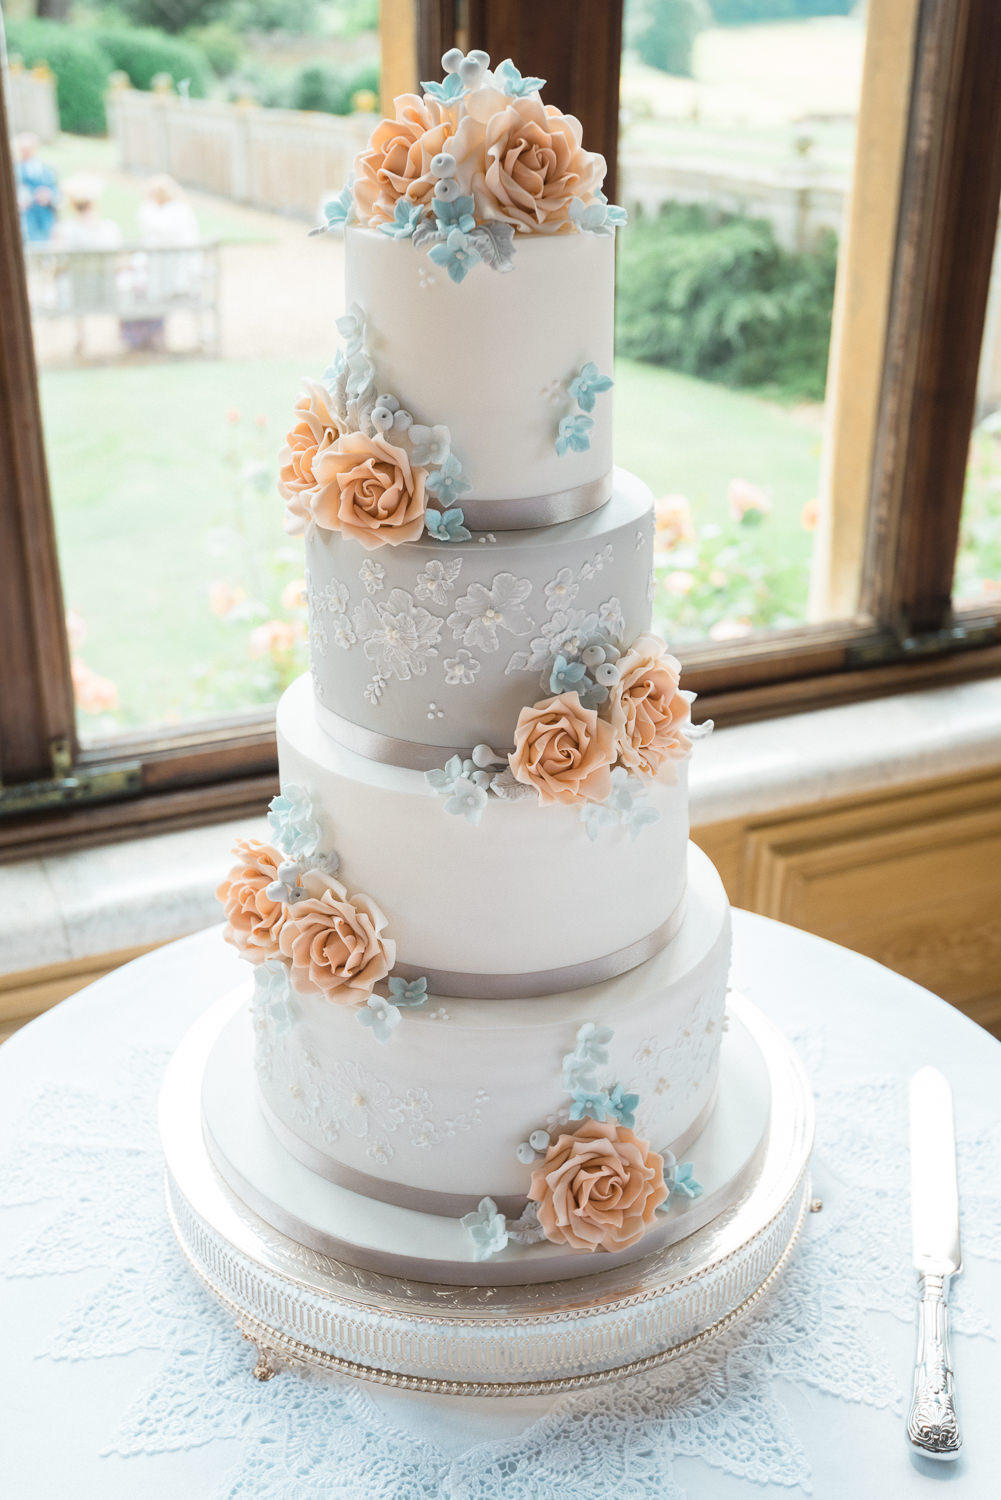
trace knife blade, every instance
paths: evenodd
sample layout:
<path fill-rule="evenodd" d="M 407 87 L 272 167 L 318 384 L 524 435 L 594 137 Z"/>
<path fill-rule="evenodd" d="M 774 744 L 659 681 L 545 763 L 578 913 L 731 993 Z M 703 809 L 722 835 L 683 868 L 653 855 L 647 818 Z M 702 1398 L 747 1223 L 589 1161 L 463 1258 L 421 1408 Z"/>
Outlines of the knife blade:
<path fill-rule="evenodd" d="M 907 1438 L 914 1449 L 927 1457 L 949 1460 L 957 1457 L 963 1443 L 955 1408 L 953 1371 L 949 1339 L 948 1296 L 950 1278 L 961 1270 L 959 1207 L 952 1094 L 947 1080 L 936 1068 L 926 1066 L 911 1077 L 909 1092 L 911 1209 L 913 1263 L 919 1279 L 918 1334 L 912 1399 L 907 1421 Z"/>

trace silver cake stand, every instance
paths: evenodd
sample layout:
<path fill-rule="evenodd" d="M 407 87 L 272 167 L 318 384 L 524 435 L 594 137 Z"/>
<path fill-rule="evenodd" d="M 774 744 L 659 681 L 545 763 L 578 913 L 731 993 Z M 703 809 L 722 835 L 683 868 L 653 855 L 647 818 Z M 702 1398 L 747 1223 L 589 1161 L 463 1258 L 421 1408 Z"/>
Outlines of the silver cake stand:
<path fill-rule="evenodd" d="M 787 1040 L 749 1001 L 731 993 L 727 1006 L 753 1036 L 767 1067 L 773 1104 L 758 1172 L 733 1205 L 693 1235 L 641 1260 L 573 1280 L 512 1287 L 454 1287 L 407 1280 L 365 1271 L 308 1249 L 276 1231 L 252 1213 L 218 1175 L 209 1158 L 201 1131 L 201 1084 L 208 1048 L 182 1049 L 168 1071 L 161 1097 L 160 1124 L 166 1163 L 166 1196 L 171 1225 L 193 1270 L 257 1349 L 256 1378 L 269 1379 L 282 1364 L 318 1367 L 396 1387 L 453 1395 L 537 1395 L 578 1388 L 653 1368 L 720 1334 L 757 1304 L 783 1271 L 810 1206 L 809 1159 L 813 1136 L 813 1099 L 803 1068 Z"/>

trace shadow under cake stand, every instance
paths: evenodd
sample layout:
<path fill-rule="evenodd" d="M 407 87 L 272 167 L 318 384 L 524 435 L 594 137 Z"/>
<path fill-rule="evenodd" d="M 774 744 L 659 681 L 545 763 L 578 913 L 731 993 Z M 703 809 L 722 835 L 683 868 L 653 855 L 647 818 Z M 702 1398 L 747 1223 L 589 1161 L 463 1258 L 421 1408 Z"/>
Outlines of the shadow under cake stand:
<path fill-rule="evenodd" d="M 282 1363 L 316 1366 L 397 1387 L 455 1395 L 534 1395 L 590 1385 L 661 1364 L 724 1331 L 756 1304 L 778 1278 L 792 1251 L 810 1204 L 809 1158 L 813 1137 L 813 1099 L 802 1066 L 785 1036 L 748 1000 L 731 992 L 721 1055 L 719 1100 L 704 1131 L 688 1150 L 706 1190 L 700 1198 L 674 1201 L 654 1231 L 660 1243 L 649 1253 L 581 1275 L 549 1244 L 523 1249 L 516 1261 L 471 1264 L 467 1270 L 480 1286 L 434 1281 L 418 1259 L 396 1260 L 409 1274 L 391 1275 L 366 1253 L 365 1234 L 408 1237 L 416 1223 L 382 1218 L 388 1205 L 372 1205 L 321 1180 L 284 1152 L 257 1109 L 247 985 L 216 1003 L 190 1030 L 168 1066 L 159 1103 L 168 1210 L 173 1229 L 192 1268 L 259 1351 L 254 1375 L 267 1380 Z M 519 1284 L 498 1284 L 499 1275 L 518 1276 Z"/>

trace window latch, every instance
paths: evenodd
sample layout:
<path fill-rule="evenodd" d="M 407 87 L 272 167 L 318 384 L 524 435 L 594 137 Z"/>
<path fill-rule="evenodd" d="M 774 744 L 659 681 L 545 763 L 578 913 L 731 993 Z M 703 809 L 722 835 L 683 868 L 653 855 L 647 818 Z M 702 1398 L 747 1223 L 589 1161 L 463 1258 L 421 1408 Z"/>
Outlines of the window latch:
<path fill-rule="evenodd" d="M 141 762 L 137 760 L 116 762 L 89 768 L 74 768 L 69 740 L 57 737 L 50 744 L 52 777 L 5 786 L 0 782 L 0 817 L 74 804 L 114 800 L 135 795 L 141 791 L 143 782 Z"/>

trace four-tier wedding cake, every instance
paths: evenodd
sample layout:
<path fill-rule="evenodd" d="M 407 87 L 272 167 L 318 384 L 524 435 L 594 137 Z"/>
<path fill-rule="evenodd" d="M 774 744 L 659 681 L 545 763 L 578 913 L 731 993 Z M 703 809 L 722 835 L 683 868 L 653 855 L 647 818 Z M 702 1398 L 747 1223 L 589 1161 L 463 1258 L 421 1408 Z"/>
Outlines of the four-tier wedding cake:
<path fill-rule="evenodd" d="M 543 81 L 475 52 L 444 56 L 445 78 L 396 101 L 394 119 L 381 121 L 326 218 L 345 235 L 348 313 L 337 323 L 343 345 L 320 379 L 306 381 L 280 461 L 288 531 L 304 535 L 312 671 L 287 690 L 276 713 L 281 791 L 270 808 L 271 843 L 243 842 L 221 892 L 229 939 L 254 966 L 252 1006 L 234 1017 L 204 1084 L 205 1136 L 221 1171 L 258 1213 L 305 1243 L 364 1266 L 445 1282 L 515 1282 L 567 1277 L 648 1253 L 717 1214 L 757 1141 L 732 1141 L 718 1121 L 725 1091 L 717 1090 L 729 956 L 728 905 L 716 871 L 688 841 L 686 763 L 695 733 L 677 662 L 651 628 L 654 510 L 649 489 L 612 465 L 614 234 L 625 215 L 602 195 L 605 160 L 583 148 L 579 122 L 540 100 Z M 232 1106 L 235 1091 L 256 1075 L 253 1121 Z"/>

